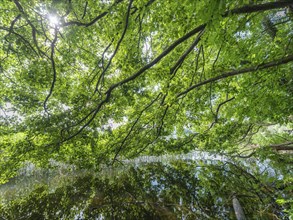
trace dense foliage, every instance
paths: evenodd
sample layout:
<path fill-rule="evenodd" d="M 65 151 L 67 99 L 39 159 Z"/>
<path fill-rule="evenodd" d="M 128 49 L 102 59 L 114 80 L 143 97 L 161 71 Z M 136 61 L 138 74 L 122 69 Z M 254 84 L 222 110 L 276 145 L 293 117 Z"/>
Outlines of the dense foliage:
<path fill-rule="evenodd" d="M 276 154 L 273 150 L 292 150 L 292 69 L 293 53 L 292 1 L 259 1 L 237 0 L 206 1 L 194 0 L 175 1 L 165 0 L 123 0 L 83 1 L 79 0 L 13 1 L 4 0 L 0 4 L 0 37 L 1 41 L 0 60 L 0 132 L 0 176 L 2 183 L 14 175 L 24 161 L 30 161 L 37 165 L 45 166 L 49 159 L 88 168 L 96 167 L 100 164 L 111 164 L 126 158 L 133 158 L 139 155 L 155 155 L 188 152 L 197 148 L 237 156 L 256 156 L 273 159 L 278 163 L 287 164 L 289 156 Z"/>
<path fill-rule="evenodd" d="M 244 211 L 247 219 L 288 219 L 290 206 L 284 199 L 290 198 L 290 183 L 284 185 L 282 180 L 276 180 L 271 176 L 279 177 L 283 173 L 263 164 L 259 166 L 251 164 L 235 163 L 212 161 L 200 161 L 196 162 L 189 160 L 185 161 L 174 161 L 170 163 L 151 163 L 138 166 L 129 166 L 123 169 L 114 169 L 105 176 L 100 174 L 98 176 L 87 173 L 76 175 L 55 176 L 51 173 L 24 179 L 15 186 L 7 184 L 5 205 L 0 208 L 0 216 L 4 219 L 167 219 L 236 219 L 232 205 L 232 198 L 236 196 Z M 27 184 L 24 191 L 23 182 Z M 15 198 L 18 193 L 20 197 Z"/>

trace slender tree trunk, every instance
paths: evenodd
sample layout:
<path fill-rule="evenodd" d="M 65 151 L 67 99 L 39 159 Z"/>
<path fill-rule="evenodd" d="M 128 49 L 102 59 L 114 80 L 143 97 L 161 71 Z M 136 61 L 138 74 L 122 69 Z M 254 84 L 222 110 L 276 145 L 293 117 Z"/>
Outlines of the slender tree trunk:
<path fill-rule="evenodd" d="M 239 200 L 237 199 L 236 195 L 233 195 L 233 200 L 232 198 L 233 206 L 237 220 L 246 220 L 244 212 L 241 205 L 240 204 Z"/>

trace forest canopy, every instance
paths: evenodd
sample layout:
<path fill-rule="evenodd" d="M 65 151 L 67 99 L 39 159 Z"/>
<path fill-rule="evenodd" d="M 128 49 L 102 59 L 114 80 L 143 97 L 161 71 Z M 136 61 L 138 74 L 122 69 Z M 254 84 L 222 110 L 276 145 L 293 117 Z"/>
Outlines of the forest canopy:
<path fill-rule="evenodd" d="M 186 153 L 196 149 L 228 155 L 232 157 L 258 157 L 288 163 L 286 154 L 279 154 L 280 150 L 292 152 L 293 91 L 292 76 L 293 46 L 292 1 L 253 1 L 249 0 L 219 1 L 184 0 L 180 1 L 163 0 L 121 0 L 83 1 L 79 0 L 11 1 L 5 0 L 0 3 L 0 75 L 0 183 L 15 175 L 26 160 L 43 167 L 51 160 L 72 164 L 82 168 L 93 168 L 103 164 L 111 164 L 142 155 L 157 155 Z"/>

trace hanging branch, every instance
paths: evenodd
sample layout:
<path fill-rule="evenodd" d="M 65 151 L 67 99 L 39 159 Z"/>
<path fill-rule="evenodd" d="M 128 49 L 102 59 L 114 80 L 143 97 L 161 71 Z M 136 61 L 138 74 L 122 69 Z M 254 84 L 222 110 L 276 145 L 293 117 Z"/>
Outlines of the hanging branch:
<path fill-rule="evenodd" d="M 222 47 L 221 46 L 217 54 L 216 58 L 213 63 L 212 66 L 213 71 L 215 69 L 215 65 L 218 60 Z"/>
<path fill-rule="evenodd" d="M 99 66 L 101 63 L 102 67 L 102 71 L 104 72 L 105 70 L 104 63 L 105 53 L 108 51 L 112 44 L 114 40 L 114 38 L 112 38 L 111 42 L 107 45 L 102 54 L 102 55 L 101 59 L 97 62 L 97 64 L 94 69 L 93 69 L 89 75 L 90 76 L 92 75 Z M 90 85 L 92 83 L 98 74 L 97 72 L 92 78 L 90 81 Z M 100 93 L 99 90 L 98 92 Z"/>
<path fill-rule="evenodd" d="M 37 30 L 35 26 L 33 24 L 27 17 L 27 16 L 24 11 L 23 7 L 21 5 L 18 0 L 14 0 L 14 2 L 18 9 L 23 15 L 24 13 L 24 16 L 23 16 L 27 22 L 29 26 L 30 26 L 32 31 L 32 35 L 33 41 L 39 53 L 43 55 L 45 57 L 49 59 L 51 58 L 43 51 L 41 49 L 38 44 L 37 37 Z"/>
<path fill-rule="evenodd" d="M 57 33 L 58 35 L 57 27 L 55 27 L 55 36 L 51 44 L 51 54 L 50 58 L 53 72 L 53 79 L 51 85 L 51 87 L 49 93 L 45 99 L 44 103 L 43 104 L 44 109 L 48 114 L 47 109 L 47 102 L 51 95 L 52 95 L 54 88 L 56 80 L 56 76 L 57 76 L 55 63 L 54 56 L 55 46 L 57 45 L 55 45 L 57 41 Z"/>
<path fill-rule="evenodd" d="M 244 142 L 244 140 L 253 129 L 253 127 L 256 125 L 250 124 L 249 124 L 248 128 L 243 136 L 239 141 L 238 139 L 238 143 L 241 143 L 243 140 Z"/>
<path fill-rule="evenodd" d="M 205 80 L 205 57 L 204 48 L 202 44 L 200 48 L 202 52 L 201 55 L 202 53 L 202 61 L 203 59 L 202 64 L 202 69 L 200 77 L 200 80 L 202 80 L 202 76 Z"/>
<path fill-rule="evenodd" d="M 201 50 L 198 50 L 198 52 L 196 56 L 196 61 L 194 62 L 196 62 L 194 71 L 192 77 L 191 81 L 189 86 L 191 86 L 193 83 L 196 73 L 198 69 L 199 58 L 200 56 Z"/>
<path fill-rule="evenodd" d="M 84 18 L 86 14 L 88 3 L 88 2 L 87 0 L 84 7 L 84 11 L 81 19 L 85 19 Z"/>
<path fill-rule="evenodd" d="M 131 7 L 133 0 L 130 0 L 129 3 L 128 7 L 127 12 L 126 18 L 125 25 L 123 32 L 120 38 L 112 55 L 109 60 L 109 61 L 104 69 L 101 74 L 96 85 L 95 92 L 94 92 L 95 94 L 98 90 L 98 86 L 100 85 L 101 81 L 103 81 L 104 77 L 105 74 L 111 64 L 112 60 L 115 56 L 119 49 L 120 45 L 124 38 L 127 30 L 128 29 L 130 13 Z"/>
<path fill-rule="evenodd" d="M 131 127 L 129 131 L 122 141 L 113 159 L 112 166 L 114 163 L 117 159 L 118 155 L 122 149 L 126 141 L 132 132 L 135 126 L 139 121 L 143 113 L 157 101 L 162 94 L 163 93 L 159 93 L 154 100 L 150 101 L 152 102 L 148 104 L 139 114 L 139 115 L 134 122 Z"/>

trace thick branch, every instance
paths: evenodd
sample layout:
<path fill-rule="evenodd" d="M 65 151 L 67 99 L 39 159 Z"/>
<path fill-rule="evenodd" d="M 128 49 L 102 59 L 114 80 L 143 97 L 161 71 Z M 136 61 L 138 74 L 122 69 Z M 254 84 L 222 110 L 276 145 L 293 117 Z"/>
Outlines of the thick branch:
<path fill-rule="evenodd" d="M 192 30 L 186 34 L 182 37 L 178 39 L 159 55 L 149 63 L 137 71 L 137 72 L 123 80 L 112 85 L 105 93 L 106 97 L 98 104 L 96 109 L 87 116 L 92 115 L 90 119 L 75 133 L 62 141 L 62 143 L 76 136 L 83 131 L 85 127 L 86 127 L 93 121 L 95 117 L 102 107 L 104 105 L 110 100 L 113 90 L 122 85 L 134 80 L 157 63 L 171 52 L 179 45 L 185 41 L 199 32 L 205 29 L 206 24 L 202 24 Z M 260 65 L 257 67 L 251 67 L 251 69 L 247 68 L 242 70 L 229 72 L 202 82 L 193 86 L 192 86 L 185 91 L 177 95 L 177 98 L 187 93 L 193 89 L 200 86 L 220 79 L 230 77 L 228 76 L 238 75 L 243 73 L 255 71 L 258 69 L 262 69 L 267 68 L 289 62 L 293 60 L 293 55 L 283 58 L 283 59 Z M 254 5 L 254 7 L 246 6 L 242 7 L 245 9 L 238 8 L 225 13 L 223 16 L 227 16 L 232 13 L 233 14 L 251 13 L 251 12 L 268 10 L 276 8 L 281 8 L 290 4 L 286 0 L 286 3 L 278 4 L 280 3 L 265 3 L 261 5 Z M 72 24 L 83 26 L 87 26 L 87 25 L 77 22 L 78 23 L 73 22 Z M 67 26 L 71 24 L 66 23 L 62 26 Z M 82 119 L 83 122 L 86 119 Z"/>
<path fill-rule="evenodd" d="M 253 72 L 277 66 L 288 63 L 293 61 L 293 55 L 290 55 L 288 56 L 278 60 L 276 60 L 266 63 L 255 66 L 250 67 L 225 73 L 220 75 L 206 80 L 194 85 L 190 87 L 184 91 L 178 94 L 177 97 L 180 97 L 186 94 L 192 90 L 199 87 L 219 80 L 222 79 L 238 75 L 246 73 Z"/>
<path fill-rule="evenodd" d="M 284 143 L 271 145 L 269 146 L 278 151 L 281 150 L 288 150 L 293 151 L 293 142 L 288 142 Z"/>
<path fill-rule="evenodd" d="M 239 14 L 256 12 L 261 11 L 269 10 L 273 9 L 282 8 L 286 7 L 292 4 L 292 0 L 281 0 L 277 2 L 270 2 L 262 4 L 256 5 L 246 5 L 239 8 L 236 8 L 228 11 L 223 14 L 224 17 L 229 15 L 230 14 Z"/>
<path fill-rule="evenodd" d="M 181 43 L 188 39 L 195 34 L 203 30 L 205 30 L 204 29 L 206 25 L 204 24 L 205 25 L 201 25 L 195 28 L 182 37 L 177 40 L 172 44 L 164 51 L 162 53 L 149 63 L 140 69 L 135 73 L 129 77 L 111 86 L 106 93 L 110 93 L 116 88 L 135 79 L 145 72 L 145 71 L 149 69 L 157 63 L 163 58 L 166 56 Z"/>

